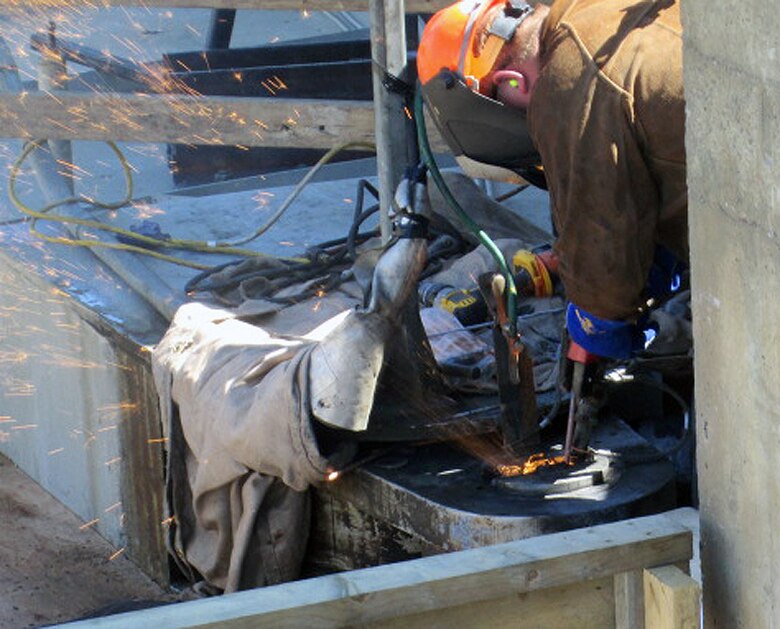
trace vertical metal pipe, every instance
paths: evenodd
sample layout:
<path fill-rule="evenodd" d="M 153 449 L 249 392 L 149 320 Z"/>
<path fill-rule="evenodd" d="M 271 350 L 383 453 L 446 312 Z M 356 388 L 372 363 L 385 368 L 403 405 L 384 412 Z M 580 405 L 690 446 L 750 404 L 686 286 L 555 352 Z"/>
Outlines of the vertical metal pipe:
<path fill-rule="evenodd" d="M 64 58 L 57 46 L 55 25 L 52 21 L 49 26 L 49 36 L 48 45 L 41 49 L 41 56 L 38 68 L 38 90 L 54 94 L 58 91 L 66 90 L 67 76 L 67 71 Z M 49 143 L 53 154 L 72 196 L 75 190 L 75 184 L 72 165 L 73 161 L 72 143 L 68 140 L 50 140 Z"/>
<path fill-rule="evenodd" d="M 229 48 L 234 26 L 237 11 L 234 9 L 217 9 L 213 11 L 210 32 L 208 37 L 207 46 L 207 50 L 224 49 Z"/>
<path fill-rule="evenodd" d="M 405 17 L 405 0 L 370 0 L 370 5 L 373 89 L 380 204 L 380 226 L 383 240 L 387 241 L 391 233 L 389 213 L 395 188 L 400 181 L 408 158 L 407 136 L 405 129 L 404 96 L 388 91 L 384 86 L 385 72 L 395 76 L 403 76 L 407 61 Z"/>

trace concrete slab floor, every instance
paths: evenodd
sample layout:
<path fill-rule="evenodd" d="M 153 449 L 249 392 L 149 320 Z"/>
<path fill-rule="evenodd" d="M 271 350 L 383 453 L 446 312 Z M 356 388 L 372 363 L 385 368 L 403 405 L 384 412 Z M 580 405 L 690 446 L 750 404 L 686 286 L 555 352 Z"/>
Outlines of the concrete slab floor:
<path fill-rule="evenodd" d="M 83 526 L 81 521 L 6 458 L 0 456 L 0 587 L 0 626 L 4 629 L 28 628 L 70 621 L 109 607 L 134 601 L 174 602 L 191 597 L 166 591 L 148 578 L 130 561 L 122 555 L 115 556 L 116 550 L 94 531 Z"/>

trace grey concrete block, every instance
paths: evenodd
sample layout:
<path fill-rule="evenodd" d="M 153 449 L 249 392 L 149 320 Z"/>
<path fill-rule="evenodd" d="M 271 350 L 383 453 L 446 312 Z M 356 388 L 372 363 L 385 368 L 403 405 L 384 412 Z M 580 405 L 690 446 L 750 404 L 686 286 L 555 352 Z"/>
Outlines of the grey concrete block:
<path fill-rule="evenodd" d="M 702 54 L 727 65 L 737 67 L 754 76 L 769 80 L 780 80 L 780 66 L 778 59 L 780 44 L 777 34 L 780 30 L 780 15 L 776 3 L 763 0 L 750 0 L 738 4 L 708 0 L 687 0 L 682 3 L 682 17 L 687 46 L 694 46 Z M 724 70 L 724 79 L 729 78 Z"/>

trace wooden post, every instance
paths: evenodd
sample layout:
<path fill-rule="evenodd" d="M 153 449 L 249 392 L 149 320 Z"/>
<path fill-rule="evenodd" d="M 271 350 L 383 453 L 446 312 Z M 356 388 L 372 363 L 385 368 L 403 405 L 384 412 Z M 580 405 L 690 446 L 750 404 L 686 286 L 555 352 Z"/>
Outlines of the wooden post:
<path fill-rule="evenodd" d="M 241 629 L 248 627 L 300 628 L 336 628 L 357 626 L 387 629 L 427 629 L 431 627 L 553 627 L 557 629 L 602 629 L 613 626 L 614 606 L 611 584 L 618 573 L 641 573 L 642 566 L 688 561 L 691 555 L 691 533 L 663 516 L 658 515 L 408 561 L 231 594 L 72 624 L 73 629 L 118 629 L 129 626 L 138 627 Z"/>
<path fill-rule="evenodd" d="M 700 625 L 700 587 L 694 579 L 675 566 L 669 565 L 644 570 L 645 624 L 645 629 L 698 629 Z"/>
<path fill-rule="evenodd" d="M 386 72 L 395 77 L 403 76 L 407 61 L 404 0 L 370 0 L 373 87 L 380 204 L 380 225 L 383 241 L 389 240 L 391 229 L 389 214 L 395 189 L 402 177 L 407 158 L 404 104 L 402 95 L 390 92 L 384 85 Z"/>
<path fill-rule="evenodd" d="M 644 603 L 643 576 L 642 571 L 621 572 L 614 577 L 615 623 L 616 629 L 645 629 L 644 614 Z"/>

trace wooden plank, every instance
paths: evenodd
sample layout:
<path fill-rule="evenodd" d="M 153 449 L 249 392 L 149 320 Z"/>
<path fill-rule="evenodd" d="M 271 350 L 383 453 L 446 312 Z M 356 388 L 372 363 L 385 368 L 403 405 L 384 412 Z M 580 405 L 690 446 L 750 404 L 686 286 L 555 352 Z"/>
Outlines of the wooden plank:
<path fill-rule="evenodd" d="M 644 576 L 642 571 L 631 571 L 615 575 L 614 582 L 615 629 L 644 629 L 644 593 L 643 588 Z"/>
<path fill-rule="evenodd" d="M 415 614 L 406 615 L 371 625 L 373 629 L 455 629 L 459 628 L 478 629 L 516 628 L 527 629 L 603 629 L 615 626 L 615 615 L 610 578 L 582 582 L 559 588 L 553 588 L 520 594 L 498 599 L 466 604 Z"/>
<path fill-rule="evenodd" d="M 374 113 L 371 103 L 352 101 L 337 101 L 258 98 L 103 94 L 97 95 L 24 93 L 0 95 L 0 137 L 134 141 L 210 145 L 262 146 L 328 148 L 347 142 L 373 142 Z"/>
<path fill-rule="evenodd" d="M 550 588 L 560 588 L 587 581 L 612 578 L 615 574 L 691 559 L 691 532 L 661 516 L 642 518 L 388 565 L 227 595 L 213 599 L 191 602 L 93 621 L 78 623 L 72 627 L 164 626 L 168 629 L 191 626 L 230 628 L 265 626 L 299 628 L 338 627 L 385 622 L 413 611 L 420 613 L 513 597 Z"/>
<path fill-rule="evenodd" d="M 368 11 L 369 0 L 82 0 L 85 6 L 101 7 L 126 6 L 181 8 L 249 9 L 314 11 L 318 10 L 337 11 Z M 452 3 L 452 0 L 406 0 L 406 10 L 410 13 L 431 13 Z M 62 0 L 5 0 L 5 6 L 55 7 L 62 8 Z"/>
<path fill-rule="evenodd" d="M 24 93 L 20 95 L 0 93 L 0 137 L 32 139 L 42 138 L 57 139 L 222 145 L 318 148 L 327 149 L 346 142 L 374 142 L 374 111 L 371 103 L 355 101 L 335 101 L 262 98 L 166 96 L 158 95 L 100 95 Z M 430 118 L 426 115 L 432 149 L 437 152 L 447 152 L 447 147 Z"/>
<path fill-rule="evenodd" d="M 697 582 L 676 566 L 668 565 L 644 570 L 645 624 L 645 629 L 698 629 L 700 625 L 700 588 Z"/>

